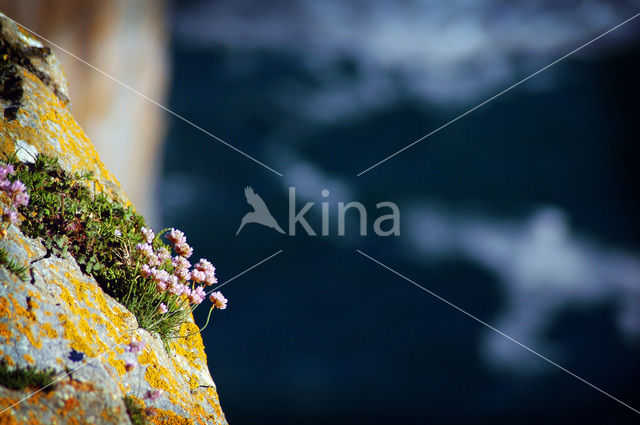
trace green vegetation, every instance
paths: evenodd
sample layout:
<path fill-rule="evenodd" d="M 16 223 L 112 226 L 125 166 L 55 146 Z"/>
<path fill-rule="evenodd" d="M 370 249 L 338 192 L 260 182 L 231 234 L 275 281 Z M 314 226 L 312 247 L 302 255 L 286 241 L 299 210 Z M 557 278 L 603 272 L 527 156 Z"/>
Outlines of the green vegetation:
<path fill-rule="evenodd" d="M 132 396 L 128 395 L 123 398 L 123 401 L 126 407 L 127 413 L 133 425 L 146 425 L 150 423 L 147 418 L 145 411 L 145 409 L 140 401 Z"/>
<path fill-rule="evenodd" d="M 11 389 L 20 390 L 29 387 L 33 387 L 39 389 L 43 388 L 47 392 L 52 390 L 53 388 L 52 384 L 54 380 L 55 372 L 52 370 L 37 370 L 33 367 L 15 368 L 9 368 L 4 362 L 0 362 L 0 385 L 4 386 Z"/>
<path fill-rule="evenodd" d="M 15 174 L 10 178 L 22 181 L 27 187 L 30 197 L 29 206 L 21 206 L 18 211 L 25 217 L 19 227 L 27 237 L 40 238 L 49 252 L 58 256 L 72 255 L 85 273 L 94 277 L 103 290 L 121 303 L 135 315 L 140 326 L 152 332 L 158 333 L 165 342 L 176 335 L 180 325 L 185 321 L 191 311 L 181 298 L 158 290 L 152 277 L 141 275 L 141 269 L 145 259 L 134 247 L 145 241 L 141 230 L 144 225 L 144 218 L 130 207 L 126 207 L 91 189 L 92 185 L 92 175 L 88 173 L 67 173 L 60 167 L 57 158 L 38 155 L 33 164 L 26 164 L 9 157 L 15 168 Z M 154 248 L 168 247 L 160 241 L 160 234 L 153 242 Z M 159 313 L 160 304 L 166 305 L 167 313 Z"/>
<path fill-rule="evenodd" d="M 23 281 L 27 281 L 29 268 L 18 264 L 12 259 L 10 259 L 8 253 L 4 248 L 0 248 L 0 265 L 4 267 Z"/>

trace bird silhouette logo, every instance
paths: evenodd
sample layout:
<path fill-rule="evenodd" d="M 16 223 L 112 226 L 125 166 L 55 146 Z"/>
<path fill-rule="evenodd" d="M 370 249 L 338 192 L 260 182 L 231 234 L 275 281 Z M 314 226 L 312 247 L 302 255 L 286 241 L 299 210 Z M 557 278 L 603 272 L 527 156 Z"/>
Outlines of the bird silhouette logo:
<path fill-rule="evenodd" d="M 248 203 L 253 209 L 253 211 L 245 214 L 237 231 L 236 236 L 237 236 L 245 225 L 249 223 L 256 223 L 274 229 L 280 233 L 284 234 L 285 233 L 272 215 L 261 197 L 253 191 L 252 187 L 245 187 L 244 192 Z"/>

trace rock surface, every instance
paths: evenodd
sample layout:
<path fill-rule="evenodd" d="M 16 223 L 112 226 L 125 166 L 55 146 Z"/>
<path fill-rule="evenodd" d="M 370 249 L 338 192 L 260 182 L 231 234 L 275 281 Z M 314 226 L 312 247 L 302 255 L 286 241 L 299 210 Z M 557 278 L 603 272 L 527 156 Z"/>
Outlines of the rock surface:
<path fill-rule="evenodd" d="M 40 241 L 28 238 L 13 224 L 0 244 L 18 264 L 30 265 L 30 280 L 22 281 L 0 266 L 0 360 L 12 367 L 54 368 L 60 378 L 51 391 L 34 393 L 35 389 L 13 390 L 0 386 L 0 424 L 131 424 L 123 402 L 124 395 L 132 395 L 142 400 L 147 391 L 156 388 L 164 391 L 161 399 L 145 402 L 155 408 L 158 414 L 150 419 L 154 423 L 179 424 L 225 424 L 226 420 L 220 406 L 216 388 L 208 369 L 201 336 L 196 334 L 172 341 L 168 352 L 159 338 L 138 327 L 135 317 L 125 308 L 103 292 L 92 277 L 83 274 L 73 258 L 60 258 L 48 253 Z M 1 70 L 0 103 L 4 111 L 0 124 L 0 147 L 4 153 L 16 153 L 21 160 L 28 161 L 37 153 L 55 154 L 66 171 L 92 170 L 96 177 L 95 189 L 126 203 L 127 198 L 116 180 L 103 165 L 91 143 L 71 115 L 64 77 L 58 62 L 49 50 L 0 14 L 0 40 L 4 62 Z M 146 342 L 146 348 L 138 358 L 139 366 L 131 372 L 125 372 L 124 362 L 132 356 L 123 349 L 133 337 Z M 192 319 L 181 327 L 181 336 L 198 330 Z"/>

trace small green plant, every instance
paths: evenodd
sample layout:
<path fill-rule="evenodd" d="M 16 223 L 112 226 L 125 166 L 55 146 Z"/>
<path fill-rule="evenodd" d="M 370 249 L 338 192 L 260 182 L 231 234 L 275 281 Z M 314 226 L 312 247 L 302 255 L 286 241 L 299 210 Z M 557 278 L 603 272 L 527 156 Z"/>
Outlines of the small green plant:
<path fill-rule="evenodd" d="M 56 373 L 52 370 L 38 370 L 33 367 L 13 368 L 8 367 L 4 362 L 0 362 L 0 385 L 4 386 L 11 389 L 20 390 L 29 387 L 40 389 L 43 388 L 45 392 L 51 391 L 53 388 L 52 384 Z"/>
<path fill-rule="evenodd" d="M 4 248 L 0 248 L 0 264 L 20 279 L 21 281 L 27 281 L 29 268 L 25 266 L 22 266 L 15 262 L 13 259 L 9 258 L 9 254 L 7 252 Z"/>
<path fill-rule="evenodd" d="M 130 207 L 126 207 L 91 189 L 92 177 L 90 173 L 67 173 L 60 166 L 56 158 L 38 154 L 33 163 L 23 163 L 9 157 L 14 172 L 10 177 L 25 184 L 30 196 L 29 205 L 19 205 L 18 210 L 25 218 L 19 226 L 28 237 L 41 238 L 49 253 L 59 256 L 71 255 L 85 273 L 94 277 L 103 290 L 120 302 L 134 314 L 140 326 L 159 335 L 165 343 L 179 335 L 180 325 L 186 321 L 190 314 L 206 297 L 204 286 L 216 283 L 213 264 L 202 258 L 192 269 L 188 259 L 193 251 L 182 232 L 174 229 L 165 229 L 156 236 L 152 230 L 145 227 L 144 218 Z M 213 304 L 209 313 L 216 307 L 224 310 L 227 301 L 218 291 L 209 296 Z M 161 239 L 165 233 L 168 244 Z"/>
<path fill-rule="evenodd" d="M 133 425 L 146 425 L 150 423 L 145 412 L 145 409 L 140 401 L 134 397 L 130 395 L 126 395 L 123 399 L 128 415 Z"/>

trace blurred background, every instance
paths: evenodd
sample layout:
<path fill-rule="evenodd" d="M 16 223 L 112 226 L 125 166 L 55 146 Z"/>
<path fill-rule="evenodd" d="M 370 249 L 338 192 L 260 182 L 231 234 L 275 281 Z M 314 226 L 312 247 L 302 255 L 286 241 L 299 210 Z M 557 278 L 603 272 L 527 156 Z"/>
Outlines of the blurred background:
<path fill-rule="evenodd" d="M 163 111 L 63 53 L 57 52 L 69 76 L 74 113 L 136 204 L 157 228 L 173 226 L 185 231 L 198 257 L 213 259 L 221 283 L 281 249 L 282 253 L 222 288 L 230 308 L 214 314 L 213 324 L 204 331 L 207 358 L 230 424 L 483 423 L 636 423 L 638 415 L 358 254 L 358 248 L 632 406 L 640 409 L 640 205 L 637 131 L 640 64 L 640 17 L 403 153 L 356 178 L 361 171 L 640 11 L 640 1 L 572 0 L 419 0 L 398 2 L 282 0 L 176 1 L 0 1 L 5 13 L 285 175 L 278 176 Z M 242 216 L 250 210 L 242 191 L 251 185 L 286 230 L 288 214 L 288 186 L 296 186 L 299 210 L 305 202 L 317 202 L 306 217 L 320 231 L 320 201 L 330 201 L 330 237 L 286 236 L 253 223 L 235 237 Z M 337 202 L 361 201 L 369 210 L 369 237 L 358 236 L 358 222 L 347 221 L 347 236 L 337 237 Z M 401 210 L 401 236 L 378 237 L 372 231 L 376 202 L 394 201 Z M 196 322 L 204 323 L 205 310 L 197 312 Z M 326 188 L 332 193 L 326 200 L 319 193 Z"/>

